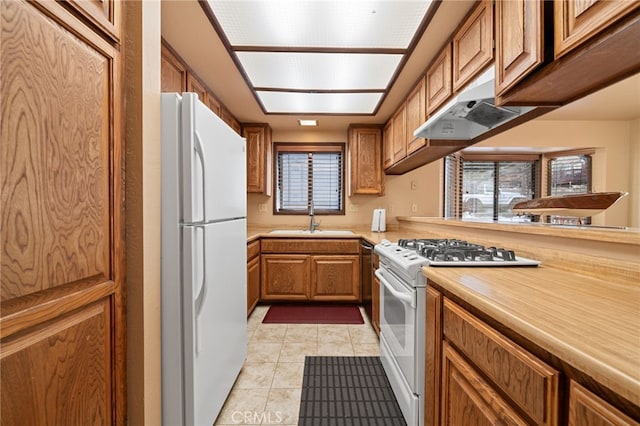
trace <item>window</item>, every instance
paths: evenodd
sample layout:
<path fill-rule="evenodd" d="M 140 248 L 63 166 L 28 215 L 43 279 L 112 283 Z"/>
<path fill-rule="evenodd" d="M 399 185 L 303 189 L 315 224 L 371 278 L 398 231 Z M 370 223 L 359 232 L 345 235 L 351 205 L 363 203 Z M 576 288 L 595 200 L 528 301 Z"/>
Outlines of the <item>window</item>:
<path fill-rule="evenodd" d="M 499 156 L 467 155 L 456 154 L 445 157 L 445 217 L 508 221 L 531 221 L 530 216 L 521 216 L 514 214 L 511 210 L 516 203 L 534 198 L 538 192 L 537 190 L 536 170 L 540 167 L 537 155 L 515 155 Z"/>
<path fill-rule="evenodd" d="M 308 214 L 311 205 L 313 205 L 315 214 L 344 214 L 344 175 L 343 170 L 344 144 L 318 144 L 310 145 L 275 143 L 276 167 L 276 195 L 274 213 L 279 214 Z"/>
<path fill-rule="evenodd" d="M 576 194 L 584 194 L 592 191 L 592 152 L 586 153 L 565 153 L 551 157 L 547 163 L 548 175 L 547 187 L 549 196 L 556 196 Z M 591 218 L 589 217 L 580 221 L 580 218 L 555 216 L 549 216 L 547 219 L 549 223 L 564 224 L 591 224 Z"/>

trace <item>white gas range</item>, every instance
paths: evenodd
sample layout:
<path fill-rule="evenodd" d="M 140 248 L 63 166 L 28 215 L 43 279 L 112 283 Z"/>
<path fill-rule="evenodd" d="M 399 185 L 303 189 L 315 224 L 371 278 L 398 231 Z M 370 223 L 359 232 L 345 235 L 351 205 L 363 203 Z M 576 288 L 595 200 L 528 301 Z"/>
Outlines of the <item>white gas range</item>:
<path fill-rule="evenodd" d="M 476 266 L 480 267 L 513 266 L 536 266 L 541 262 L 517 256 L 513 251 L 494 247 L 488 247 L 459 240 L 445 239 L 404 239 L 394 243 L 385 240 L 373 248 L 379 257 L 379 268 L 375 273 L 380 281 L 380 351 L 382 363 L 399 405 L 409 426 L 424 426 L 424 373 L 426 297 L 426 280 L 422 272 L 423 266 Z"/>

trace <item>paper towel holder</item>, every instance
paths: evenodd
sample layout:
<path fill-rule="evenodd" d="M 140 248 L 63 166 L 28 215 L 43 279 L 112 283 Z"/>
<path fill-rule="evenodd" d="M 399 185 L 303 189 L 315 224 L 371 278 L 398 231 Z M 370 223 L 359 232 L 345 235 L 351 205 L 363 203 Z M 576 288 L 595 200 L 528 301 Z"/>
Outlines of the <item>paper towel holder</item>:
<path fill-rule="evenodd" d="M 376 232 L 386 232 L 386 209 L 373 209 L 373 214 L 371 227 L 371 231 Z"/>

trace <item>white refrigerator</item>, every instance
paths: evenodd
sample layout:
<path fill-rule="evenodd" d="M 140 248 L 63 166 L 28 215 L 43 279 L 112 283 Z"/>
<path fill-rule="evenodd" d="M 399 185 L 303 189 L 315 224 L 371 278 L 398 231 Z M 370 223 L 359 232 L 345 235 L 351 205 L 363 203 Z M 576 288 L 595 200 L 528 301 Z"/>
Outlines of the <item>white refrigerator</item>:
<path fill-rule="evenodd" d="M 202 103 L 194 93 L 166 93 L 161 95 L 162 117 L 162 267 L 162 412 L 164 425 L 212 425 L 229 393 L 246 357 L 247 351 L 246 286 L 246 164 L 245 141 Z"/>

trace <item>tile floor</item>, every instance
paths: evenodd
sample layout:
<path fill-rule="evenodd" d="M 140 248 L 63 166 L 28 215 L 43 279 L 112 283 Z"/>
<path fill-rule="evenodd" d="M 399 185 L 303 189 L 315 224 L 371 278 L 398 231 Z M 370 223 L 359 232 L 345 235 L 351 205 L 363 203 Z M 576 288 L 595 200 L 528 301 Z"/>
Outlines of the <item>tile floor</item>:
<path fill-rule="evenodd" d="M 361 308 L 362 314 L 365 323 L 361 325 L 318 325 L 296 324 L 261 324 L 269 306 L 257 306 L 248 319 L 248 356 L 237 380 L 215 424 L 216 426 L 248 424 L 253 425 L 297 425 L 302 385 L 304 361 L 304 356 L 375 356 L 379 355 L 379 339 Z"/>

